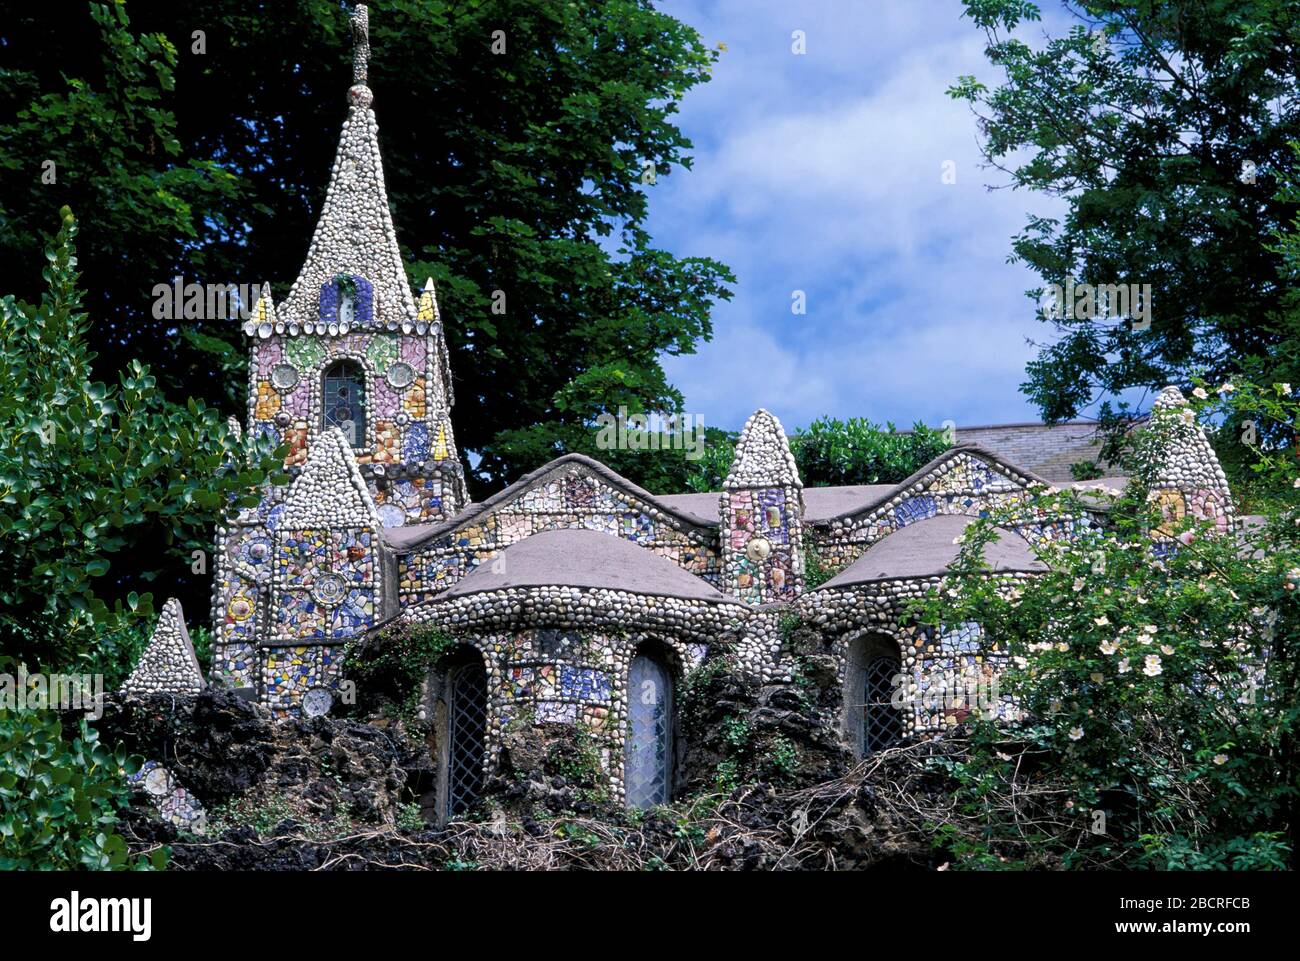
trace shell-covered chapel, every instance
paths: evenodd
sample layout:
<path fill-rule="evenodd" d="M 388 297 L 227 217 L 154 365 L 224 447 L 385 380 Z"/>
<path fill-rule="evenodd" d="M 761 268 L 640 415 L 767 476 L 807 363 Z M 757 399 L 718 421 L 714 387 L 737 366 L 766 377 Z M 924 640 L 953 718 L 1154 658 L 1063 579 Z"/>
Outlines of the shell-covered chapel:
<path fill-rule="evenodd" d="M 384 625 L 402 621 L 430 625 L 456 641 L 426 679 L 420 697 L 440 778 L 437 803 L 443 816 L 458 814 L 474 801 L 508 724 L 577 724 L 593 737 L 613 796 L 634 807 L 670 800 L 676 764 L 691 747 L 676 736 L 675 693 L 689 674 L 717 656 L 760 684 L 793 684 L 797 668 L 782 644 L 782 626 L 791 616 L 816 625 L 843 681 L 842 738 L 856 754 L 956 723 L 951 712 L 920 697 L 894 699 L 900 675 L 913 693 L 997 671 L 996 659 L 980 652 L 977 624 L 941 636 L 903 623 L 902 606 L 939 584 L 959 549 L 956 539 L 974 518 L 1028 499 L 1051 481 L 980 446 L 960 443 L 899 484 L 805 489 L 779 418 L 760 409 L 745 423 L 722 491 L 655 496 L 586 455 L 563 455 L 479 503 L 470 503 L 455 439 L 454 397 L 444 327 L 432 283 L 413 291 L 402 261 L 387 199 L 367 65 L 366 9 L 353 14 L 356 53 L 347 111 L 320 215 L 299 275 L 281 301 L 265 289 L 247 325 L 250 379 L 244 430 L 287 446 L 291 484 L 268 487 L 260 504 L 217 531 L 213 593 L 211 673 L 200 677 L 178 605 L 171 601 L 126 690 L 191 693 L 207 683 L 234 687 L 281 716 L 326 714 L 336 704 L 346 677 L 344 651 Z M 1168 512 L 1210 518 L 1226 531 L 1234 522 L 1226 479 L 1201 429 L 1191 423 L 1170 450 L 1160 497 Z M 1010 584 L 1044 570 L 1034 544 L 1069 534 L 1088 518 L 1030 517 L 1002 534 L 985 559 Z M 804 582 L 809 551 L 835 573 L 813 590 Z M 1177 389 L 1166 388 L 1157 407 L 1183 405 Z"/>

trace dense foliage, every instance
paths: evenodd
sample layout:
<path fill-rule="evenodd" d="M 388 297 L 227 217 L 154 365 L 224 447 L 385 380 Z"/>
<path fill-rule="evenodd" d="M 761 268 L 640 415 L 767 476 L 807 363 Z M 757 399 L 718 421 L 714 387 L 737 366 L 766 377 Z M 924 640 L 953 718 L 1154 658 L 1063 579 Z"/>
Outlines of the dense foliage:
<path fill-rule="evenodd" d="M 689 143 L 672 121 L 682 96 L 706 77 L 715 56 L 693 30 L 642 0 L 490 0 L 470 4 L 428 0 L 379 0 L 370 4 L 372 58 L 369 70 L 397 233 L 415 287 L 434 277 L 450 340 L 457 398 L 475 416 L 457 419 L 457 439 L 479 496 L 539 465 L 602 412 L 681 410 L 683 397 L 667 381 L 658 358 L 689 351 L 711 332 L 709 309 L 733 279 L 725 267 L 707 258 L 680 258 L 655 247 L 644 226 L 654 182 L 690 165 Z M 23 264 L 39 254 L 43 227 L 55 206 L 68 203 L 89 225 L 83 267 L 102 379 L 123 353 L 148 365 L 169 397 L 178 401 L 192 391 L 228 411 L 242 409 L 246 355 L 235 321 L 158 320 L 151 312 L 151 289 L 177 275 L 202 283 L 268 283 L 281 299 L 301 267 L 335 152 L 352 70 L 346 6 L 332 0 L 258 6 L 235 0 L 118 0 L 114 2 L 16 7 L 0 24 L 0 260 Z M 55 183 L 41 179 L 47 159 L 55 163 Z M 642 457 L 624 467 L 659 469 Z M 35 283 L 17 292 L 33 298 Z"/>
<path fill-rule="evenodd" d="M 882 428 L 862 418 L 835 419 L 822 417 L 792 438 L 791 447 L 805 486 L 855 485 L 897 483 L 907 478 L 952 445 L 944 433 L 917 423 L 910 432 L 898 432 L 892 423 Z"/>
<path fill-rule="evenodd" d="M 114 831 L 119 812 L 126 804 L 127 790 L 123 776 L 138 770 L 138 759 L 128 758 L 122 749 L 111 750 L 99 743 L 97 733 L 81 719 L 77 736 L 66 739 L 58 715 L 51 711 L 23 710 L 0 710 L 0 755 L 6 759 L 0 774 L 0 870 L 103 870 L 162 867 L 166 856 L 160 848 L 152 857 L 130 856 L 124 839 Z"/>
<path fill-rule="evenodd" d="M 254 487 L 268 480 L 286 481 L 271 450 L 235 439 L 220 414 L 192 400 L 183 406 L 166 401 L 149 369 L 135 360 L 124 366 L 116 384 L 93 380 L 87 338 L 92 322 L 82 310 L 74 246 L 78 223 L 65 207 L 61 229 L 46 249 L 45 291 L 38 306 L 20 302 L 9 294 L 0 299 L 0 427 L 6 439 L 0 453 L 0 651 L 25 660 L 30 668 L 107 672 L 112 680 L 128 667 L 153 609 L 147 586 L 160 577 L 169 592 L 192 578 L 197 561 L 205 565 L 213 528 L 223 506 L 236 497 L 255 504 Z M 205 569 L 196 584 L 206 592 Z"/>
<path fill-rule="evenodd" d="M 969 867 L 1039 866 L 1249 869 L 1294 866 L 1300 791 L 1300 650 L 1300 510 L 1295 496 L 1239 538 L 1214 534 L 1211 524 L 1159 513 L 1149 495 L 1152 469 L 1172 435 L 1191 429 L 1187 419 L 1239 419 L 1244 411 L 1271 418 L 1275 426 L 1296 423 L 1300 408 L 1288 384 L 1265 387 L 1225 384 L 1216 398 L 1200 387 L 1192 409 L 1158 414 L 1150 431 L 1135 435 L 1134 481 L 1123 494 L 1092 491 L 1087 505 L 1076 492 L 1039 496 L 1024 511 L 1063 511 L 1078 518 L 1102 499 L 1105 523 L 1044 551 L 1051 572 L 1011 589 L 981 570 L 980 552 L 1015 511 L 980 520 L 966 532 L 960 575 L 924 605 L 926 618 L 949 626 L 973 621 L 983 625 L 986 655 L 1010 659 L 1001 690 L 1014 695 L 1024 718 L 1011 726 L 976 719 L 971 759 L 955 765 L 963 817 L 943 829 L 943 839 Z M 1288 487 L 1299 485 L 1296 460 L 1287 449 L 1256 443 L 1248 454 L 1257 473 L 1285 478 Z"/>
<path fill-rule="evenodd" d="M 1024 389 L 1048 419 L 1066 419 L 1097 399 L 1113 400 L 1130 388 L 1186 383 L 1197 370 L 1216 381 L 1252 373 L 1244 366 L 1254 359 L 1261 383 L 1300 381 L 1299 319 L 1293 285 L 1278 280 L 1295 277 L 1296 249 L 1261 248 L 1260 241 L 1295 222 L 1298 195 L 1283 189 L 1293 157 L 1289 142 L 1300 138 L 1300 0 L 1070 0 L 1060 5 L 1076 25 L 1042 43 L 1029 26 L 1040 19 L 1039 5 L 1024 0 L 966 0 L 966 14 L 987 34 L 986 56 L 1005 73 L 1005 82 L 992 88 L 967 75 L 949 91 L 977 110 L 986 158 L 1015 185 L 1060 198 L 1066 207 L 1063 217 L 1032 217 L 1013 243 L 1014 257 L 1041 275 L 1044 284 L 1151 284 L 1150 329 L 1136 329 L 1128 317 L 1041 317 L 1054 333 L 1030 365 Z"/>

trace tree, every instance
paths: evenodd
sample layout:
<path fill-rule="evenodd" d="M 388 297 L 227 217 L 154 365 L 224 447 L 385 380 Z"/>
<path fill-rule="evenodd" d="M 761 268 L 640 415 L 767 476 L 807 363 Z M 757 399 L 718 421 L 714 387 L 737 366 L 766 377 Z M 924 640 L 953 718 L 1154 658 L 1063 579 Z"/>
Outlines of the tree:
<path fill-rule="evenodd" d="M 711 334 L 709 310 L 733 279 L 724 266 L 706 258 L 677 258 L 653 245 L 644 223 L 655 181 L 689 165 L 689 142 L 672 122 L 682 95 L 706 78 L 714 57 L 694 31 L 643 0 L 493 0 L 472 4 L 420 0 L 385 0 L 371 5 L 372 56 L 369 73 L 397 231 L 415 287 L 434 277 L 452 349 L 458 401 L 457 437 L 479 494 L 554 456 L 553 438 L 591 428 L 600 412 L 680 411 L 683 399 L 662 373 L 660 355 L 685 353 Z M 172 398 L 197 383 L 208 402 L 242 410 L 244 347 L 233 322 L 157 321 L 150 312 L 150 291 L 176 274 L 201 282 L 269 283 L 281 298 L 301 267 L 345 113 L 351 54 L 345 11 L 335 0 L 299 0 L 288 10 L 220 0 L 181 3 L 134 1 L 90 8 L 99 30 L 47 7 L 23 7 L 0 24 L 9 69 L 0 78 L 0 206 L 13 227 L 0 233 L 0 257 L 30 258 L 49 202 L 90 201 L 78 207 L 100 237 L 86 252 L 90 311 L 101 319 L 92 344 L 105 360 L 124 351 L 149 365 Z M 145 191 L 123 194 L 122 208 L 96 200 L 120 173 L 136 186 L 159 180 L 166 202 Z M 41 159 L 73 145 L 58 186 L 37 187 Z M 125 58 L 140 75 L 128 88 L 115 80 Z"/>
<path fill-rule="evenodd" d="M 1195 371 L 1217 382 L 1235 375 L 1254 359 L 1263 366 L 1255 373 L 1263 383 L 1300 380 L 1294 312 L 1287 313 L 1287 287 L 1278 281 L 1283 252 L 1260 248 L 1259 240 L 1293 221 L 1297 198 L 1276 189 L 1293 161 L 1288 142 L 1300 135 L 1300 3 L 1295 0 L 1069 0 L 1063 5 L 1079 24 L 1035 49 L 1012 33 L 1041 16 L 1037 6 L 1024 0 L 966 0 L 966 14 L 986 33 L 988 60 L 1005 71 L 1006 82 L 992 90 L 971 77 L 962 77 L 949 93 L 972 104 L 979 117 L 986 160 L 1009 176 L 1012 185 L 1045 192 L 1066 202 L 1063 218 L 1033 217 L 1013 242 L 1013 260 L 1025 262 L 1043 278 L 1044 287 L 1030 293 L 1038 299 L 1051 284 L 1151 284 L 1149 330 L 1131 316 L 1044 317 L 1058 338 L 1041 346 L 1022 388 L 1050 420 L 1068 419 L 1096 400 L 1108 416 L 1117 395 L 1131 388 L 1189 382 Z"/>
<path fill-rule="evenodd" d="M 78 223 L 65 207 L 61 229 L 46 249 L 45 292 L 38 307 L 16 300 L 11 293 L 0 298 L 0 429 L 6 439 L 0 457 L 0 650 L 36 668 L 122 673 L 120 649 L 142 620 L 152 614 L 152 597 L 143 588 L 162 577 L 170 590 L 189 583 L 192 601 L 205 602 L 207 577 L 193 578 L 193 550 L 208 551 L 212 529 L 223 510 L 237 503 L 257 504 L 257 484 L 288 481 L 267 442 L 239 441 L 217 411 L 193 400 L 179 406 L 164 399 L 149 368 L 134 360 L 125 365 L 116 385 L 93 380 L 87 334 L 93 325 L 82 310 L 74 246 Z"/>
<path fill-rule="evenodd" d="M 1300 512 L 1295 501 L 1271 504 L 1261 524 L 1248 527 L 1243 540 L 1215 533 L 1213 523 L 1163 517 L 1150 498 L 1153 465 L 1160 462 L 1161 438 L 1179 429 L 1178 418 L 1198 416 L 1208 423 L 1250 414 L 1280 425 L 1295 423 L 1300 407 L 1288 389 L 1237 383 L 1215 397 L 1199 385 L 1192 407 L 1158 412 L 1153 425 L 1135 438 L 1134 478 L 1123 494 L 1096 494 L 1086 505 L 1077 492 L 1042 493 L 1027 504 L 977 520 L 967 531 L 953 576 L 921 606 L 920 617 L 938 627 L 978 622 L 983 628 L 981 655 L 1007 665 L 999 693 L 1012 695 L 1022 715 L 1015 723 L 974 718 L 968 757 L 955 763 L 961 816 L 942 835 L 962 867 L 1048 866 L 1180 869 L 1274 869 L 1294 866 L 1300 811 L 1300 650 Z M 1008 590 L 981 563 L 983 549 L 1014 517 L 1080 515 L 1104 502 L 1106 524 L 1041 549 L 1050 570 Z M 1251 465 L 1275 487 L 1300 487 L 1296 460 L 1288 451 L 1254 445 Z"/>

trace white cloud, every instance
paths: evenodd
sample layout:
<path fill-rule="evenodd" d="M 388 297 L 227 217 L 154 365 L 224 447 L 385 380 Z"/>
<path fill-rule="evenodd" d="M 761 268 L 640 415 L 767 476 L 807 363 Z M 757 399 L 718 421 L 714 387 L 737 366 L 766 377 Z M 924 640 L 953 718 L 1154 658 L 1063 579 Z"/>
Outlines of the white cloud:
<path fill-rule="evenodd" d="M 1033 351 L 1024 338 L 1044 334 L 1022 292 L 1036 281 L 1026 268 L 1005 264 L 1011 236 L 1023 228 L 1027 213 L 1053 210 L 1043 198 L 1007 190 L 988 192 L 983 185 L 1004 175 L 980 169 L 974 120 L 966 107 L 943 93 L 963 73 L 995 79 L 982 56 L 983 35 L 960 16 L 961 4 L 900 1 L 854 4 L 727 1 L 717 4 L 666 2 L 660 7 L 699 28 L 708 42 L 727 42 L 713 81 L 687 96 L 680 125 L 696 143 L 694 170 L 662 179 L 653 196 L 651 228 L 658 242 L 680 255 L 711 255 L 731 265 L 739 278 L 735 300 L 714 310 L 715 340 L 693 356 L 666 359 L 666 370 L 687 396 L 688 407 L 718 426 L 735 427 L 756 407 L 769 407 L 792 429 L 822 414 L 937 423 L 948 418 L 964 423 L 1027 419 L 1033 411 L 1017 389 Z M 795 27 L 807 31 L 808 55 L 791 55 L 788 36 Z M 807 293 L 808 315 L 791 315 L 791 290 Z M 957 184 L 942 183 L 942 164 L 955 161 Z"/>

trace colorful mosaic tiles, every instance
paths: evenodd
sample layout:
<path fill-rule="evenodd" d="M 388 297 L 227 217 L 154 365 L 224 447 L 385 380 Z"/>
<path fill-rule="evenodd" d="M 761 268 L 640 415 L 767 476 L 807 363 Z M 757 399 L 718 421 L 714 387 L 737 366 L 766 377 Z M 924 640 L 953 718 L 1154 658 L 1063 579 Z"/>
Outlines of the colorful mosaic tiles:
<path fill-rule="evenodd" d="M 206 813 L 200 802 L 181 785 L 170 771 L 158 761 L 148 759 L 137 772 L 126 779 L 130 788 L 148 798 L 164 821 L 172 824 L 179 830 L 201 835 L 206 832 L 207 822 Z"/>
<path fill-rule="evenodd" d="M 575 464 L 520 492 L 517 496 L 497 504 L 486 518 L 465 525 L 398 557 L 399 595 L 404 606 L 421 604 L 506 547 L 540 531 L 579 528 L 598 531 L 622 538 L 661 554 L 708 581 L 716 584 L 721 560 L 703 532 L 695 532 L 669 522 L 652 505 L 621 489 Z"/>
<path fill-rule="evenodd" d="M 503 633 L 474 633 L 462 635 L 463 644 L 477 652 L 486 666 L 489 723 L 486 746 L 490 764 L 499 751 L 503 727 L 522 718 L 535 725 L 552 724 L 580 725 L 596 739 L 597 752 L 616 797 L 622 792 L 623 772 L 620 765 L 611 763 L 611 758 L 622 758 L 628 713 L 628 677 L 632 656 L 649 645 L 664 653 L 679 682 L 689 665 L 698 665 L 709 654 L 708 644 L 683 645 L 669 636 L 649 638 L 645 635 L 622 636 L 564 628 L 542 627 Z M 437 714 L 437 707 L 427 701 L 423 708 L 427 717 Z"/>

